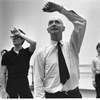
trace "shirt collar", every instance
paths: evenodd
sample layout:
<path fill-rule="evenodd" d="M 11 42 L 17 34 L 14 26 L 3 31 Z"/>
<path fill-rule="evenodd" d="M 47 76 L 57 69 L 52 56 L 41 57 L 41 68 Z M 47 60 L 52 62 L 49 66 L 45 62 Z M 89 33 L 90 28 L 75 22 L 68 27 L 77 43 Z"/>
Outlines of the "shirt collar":
<path fill-rule="evenodd" d="M 57 46 L 58 41 L 55 41 L 51 40 L 51 45 Z M 60 43 L 63 45 L 63 41 L 61 39 Z"/>
<path fill-rule="evenodd" d="M 14 47 L 12 47 L 11 50 L 11 52 L 14 52 L 15 54 Z M 19 51 L 24 49 L 23 46 Z"/>

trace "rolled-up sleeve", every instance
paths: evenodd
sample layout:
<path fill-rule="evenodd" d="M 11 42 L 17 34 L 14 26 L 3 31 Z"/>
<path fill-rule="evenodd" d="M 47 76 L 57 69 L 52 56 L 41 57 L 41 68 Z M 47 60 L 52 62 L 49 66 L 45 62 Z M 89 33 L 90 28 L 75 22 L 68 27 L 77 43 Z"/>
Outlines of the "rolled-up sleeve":
<path fill-rule="evenodd" d="M 71 35 L 70 44 L 72 48 L 73 46 L 73 48 L 76 52 L 78 54 L 80 50 L 80 49 L 83 39 L 85 33 L 86 25 L 86 20 L 77 14 L 77 13 L 72 10 L 68 11 L 67 10 L 63 8 L 61 11 L 61 13 L 65 15 L 73 24 L 74 25 L 74 29 Z"/>

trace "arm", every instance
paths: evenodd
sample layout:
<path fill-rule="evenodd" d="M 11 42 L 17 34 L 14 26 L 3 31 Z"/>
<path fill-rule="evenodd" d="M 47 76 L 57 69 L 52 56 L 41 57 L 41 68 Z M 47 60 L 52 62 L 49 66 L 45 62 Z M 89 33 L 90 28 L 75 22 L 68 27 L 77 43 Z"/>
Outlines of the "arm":
<path fill-rule="evenodd" d="M 96 70 L 95 61 L 93 59 L 91 64 L 92 76 L 92 83 L 94 87 L 96 87 L 95 78 L 96 72 L 95 68 Z"/>
<path fill-rule="evenodd" d="M 50 2 L 49 2 L 44 6 L 43 11 L 46 12 L 52 12 L 57 11 L 65 16 L 73 23 L 74 27 L 73 33 L 72 33 L 70 41 L 71 46 L 73 47 L 77 54 L 79 53 L 80 49 L 83 39 L 85 31 L 86 25 L 86 20 L 81 17 L 72 10 L 69 11 L 64 8 L 61 6 L 57 4 Z"/>
<path fill-rule="evenodd" d="M 70 44 L 72 48 L 73 46 L 74 51 L 75 49 L 76 54 L 78 54 L 80 50 L 80 49 L 83 39 L 85 33 L 86 25 L 86 20 L 81 17 L 73 11 L 71 11 L 73 10 L 69 11 L 63 8 L 62 9 L 60 12 L 61 13 L 67 17 L 73 24 L 74 25 L 74 29 L 71 35 Z"/>
<path fill-rule="evenodd" d="M 15 33 L 14 34 L 19 36 L 26 40 L 30 45 L 29 50 L 29 51 L 33 53 L 36 48 L 36 42 L 34 41 L 26 35 L 21 33 L 19 30 L 19 29 L 14 28 L 14 30 L 18 31 Z"/>
<path fill-rule="evenodd" d="M 43 56 L 40 54 L 36 55 L 36 56 L 34 60 L 34 66 L 33 64 L 34 68 L 34 97 L 37 98 L 44 98 L 45 96 L 44 83 L 44 63 Z"/>
<path fill-rule="evenodd" d="M 3 91 L 6 91 L 6 70 L 7 70 L 6 66 L 1 66 L 1 87 Z"/>
<path fill-rule="evenodd" d="M 7 67 L 5 66 L 1 66 L 1 74 L 0 72 L 1 76 L 1 86 L 2 98 L 6 98 L 9 97 L 6 91 L 6 77 Z"/>

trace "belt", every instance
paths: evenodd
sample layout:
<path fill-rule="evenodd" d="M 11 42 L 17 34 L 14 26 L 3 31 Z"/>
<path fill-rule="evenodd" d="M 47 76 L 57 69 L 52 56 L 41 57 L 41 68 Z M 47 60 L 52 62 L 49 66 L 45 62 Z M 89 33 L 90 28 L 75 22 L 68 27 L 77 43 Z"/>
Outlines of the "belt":
<path fill-rule="evenodd" d="M 55 93 L 50 93 L 46 92 L 46 93 L 51 94 L 64 93 L 67 95 L 72 94 L 73 94 L 80 89 L 77 87 L 75 89 L 67 91 L 59 91 Z"/>
<path fill-rule="evenodd" d="M 75 89 L 67 91 L 62 91 L 65 92 L 66 95 L 75 93 L 75 92 L 79 90 L 79 88 L 77 86 Z"/>

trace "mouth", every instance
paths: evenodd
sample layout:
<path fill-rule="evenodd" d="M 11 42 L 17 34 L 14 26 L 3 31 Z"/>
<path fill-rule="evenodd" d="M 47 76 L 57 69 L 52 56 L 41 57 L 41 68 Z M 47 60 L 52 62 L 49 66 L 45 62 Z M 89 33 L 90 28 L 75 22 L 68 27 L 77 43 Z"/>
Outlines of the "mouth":
<path fill-rule="evenodd" d="M 58 30 L 58 27 L 52 27 L 51 30 L 56 31 Z"/>

